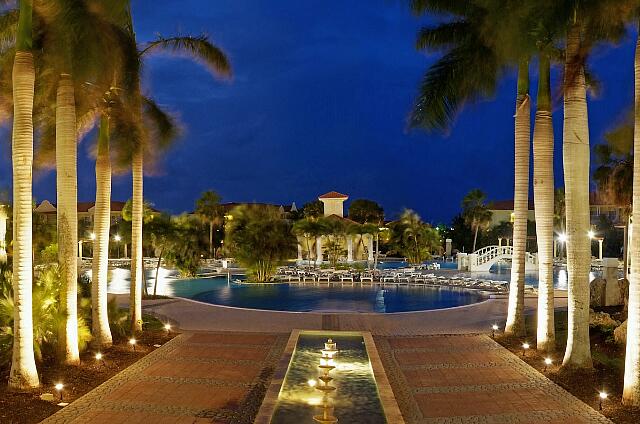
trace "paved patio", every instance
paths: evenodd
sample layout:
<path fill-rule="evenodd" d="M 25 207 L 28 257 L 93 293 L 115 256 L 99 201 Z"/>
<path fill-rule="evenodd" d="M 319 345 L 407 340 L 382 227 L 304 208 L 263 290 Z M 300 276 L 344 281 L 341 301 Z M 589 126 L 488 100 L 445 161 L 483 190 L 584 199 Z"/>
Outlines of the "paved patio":
<path fill-rule="evenodd" d="M 180 335 L 43 422 L 49 424 L 65 423 L 92 424 L 142 423 L 149 424 L 182 423 L 189 424 L 202 423 L 249 424 L 259 408 L 274 367 L 281 355 L 287 340 L 287 335 L 267 334 L 193 333 Z"/>
<path fill-rule="evenodd" d="M 402 413 L 407 423 L 421 424 L 470 423 L 537 424 L 564 423 L 610 423 L 610 421 L 551 381 L 501 346 L 485 335 L 456 335 L 451 336 L 401 337 L 376 337 L 376 344 Z"/>

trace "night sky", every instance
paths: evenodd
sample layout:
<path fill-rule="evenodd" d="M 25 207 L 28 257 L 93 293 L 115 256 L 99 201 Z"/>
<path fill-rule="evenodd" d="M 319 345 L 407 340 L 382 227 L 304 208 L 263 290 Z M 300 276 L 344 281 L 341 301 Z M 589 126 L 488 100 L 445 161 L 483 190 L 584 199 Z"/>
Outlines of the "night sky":
<path fill-rule="evenodd" d="M 476 186 L 487 192 L 490 199 L 512 199 L 513 181 L 513 123 L 515 76 L 503 80 L 496 98 L 466 107 L 447 136 L 406 130 L 406 120 L 423 73 L 437 56 L 426 56 L 413 48 L 417 29 L 427 21 L 415 17 L 399 0 L 180 0 L 134 0 L 134 22 L 139 42 L 161 35 L 206 33 L 229 54 L 236 75 L 228 82 L 214 79 L 199 66 L 183 59 L 156 57 L 146 63 L 146 88 L 157 100 L 179 116 L 186 129 L 184 137 L 173 147 L 157 170 L 145 180 L 145 196 L 157 207 L 176 213 L 192 209 L 195 200 L 203 190 L 212 189 L 220 193 L 225 201 L 254 201 L 301 205 L 332 189 L 348 194 L 352 199 L 364 197 L 380 202 L 390 218 L 406 207 L 416 209 L 426 221 L 447 222 L 458 212 L 462 196 Z M 590 102 L 590 131 L 592 145 L 619 121 L 633 99 L 633 34 L 619 46 L 600 49 L 592 55 L 590 65 L 603 84 L 603 91 Z M 86 139 L 79 147 L 79 200 L 93 200 L 95 187 L 94 166 Z M 36 175 L 34 193 L 37 200 L 55 198 L 55 173 Z M 561 136 L 562 107 L 556 107 L 556 183 L 562 185 Z M 8 187 L 10 147 L 8 132 L 3 133 L 0 177 Z M 130 197 L 130 174 L 114 178 L 113 199 L 124 200 Z"/>

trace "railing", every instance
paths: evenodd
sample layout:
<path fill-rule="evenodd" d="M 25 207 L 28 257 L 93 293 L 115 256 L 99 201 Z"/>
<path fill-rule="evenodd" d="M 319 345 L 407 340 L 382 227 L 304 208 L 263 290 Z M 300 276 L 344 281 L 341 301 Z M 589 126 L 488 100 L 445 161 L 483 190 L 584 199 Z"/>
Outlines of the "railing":
<path fill-rule="evenodd" d="M 491 246 L 487 246 L 474 252 L 477 256 L 476 262 L 478 266 L 489 262 L 499 257 L 508 256 L 513 256 L 513 246 L 497 246 L 493 245 Z M 526 262 L 532 264 L 536 264 L 536 256 L 526 251 Z"/>

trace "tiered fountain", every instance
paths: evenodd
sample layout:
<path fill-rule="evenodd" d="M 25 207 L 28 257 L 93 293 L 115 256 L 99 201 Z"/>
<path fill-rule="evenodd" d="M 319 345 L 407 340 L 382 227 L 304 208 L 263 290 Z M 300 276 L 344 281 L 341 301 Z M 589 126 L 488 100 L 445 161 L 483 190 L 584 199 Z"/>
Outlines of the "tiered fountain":
<path fill-rule="evenodd" d="M 322 415 L 316 415 L 313 417 L 314 421 L 323 424 L 330 424 L 337 423 L 338 419 L 333 414 L 333 407 L 330 402 L 329 395 L 336 390 L 336 386 L 331 386 L 330 384 L 333 379 L 329 374 L 335 367 L 335 365 L 333 357 L 338 351 L 332 339 L 329 339 L 324 345 L 319 367 L 323 373 L 317 378 L 323 383 L 316 386 L 316 389 L 321 391 L 323 394 L 323 399 L 322 404 L 323 410 Z"/>

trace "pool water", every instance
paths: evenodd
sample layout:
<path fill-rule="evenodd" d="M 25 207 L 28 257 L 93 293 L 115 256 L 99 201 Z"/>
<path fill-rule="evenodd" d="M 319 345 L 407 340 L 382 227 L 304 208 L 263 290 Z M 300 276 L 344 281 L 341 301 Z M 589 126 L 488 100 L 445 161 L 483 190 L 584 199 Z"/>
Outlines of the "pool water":
<path fill-rule="evenodd" d="M 336 368 L 328 374 L 335 379 L 329 384 L 337 388 L 329 397 L 330 403 L 334 408 L 332 414 L 337 418 L 339 423 L 355 423 L 382 424 L 386 423 L 383 407 L 380 401 L 375 380 L 363 338 L 359 335 L 322 335 L 301 333 L 281 390 L 271 422 L 275 424 L 296 423 L 314 423 L 313 416 L 322 414 L 323 393 L 309 384 L 310 380 L 319 385 L 318 377 L 321 373 L 318 367 L 321 356 L 321 350 L 330 336 L 337 345 L 338 353 L 334 359 Z"/>
<path fill-rule="evenodd" d="M 212 304 L 244 308 L 300 312 L 316 311 L 321 312 L 366 312 L 385 313 L 440 309 L 468 305 L 482 301 L 486 298 L 477 291 L 452 287 L 422 286 L 400 286 L 388 285 L 384 287 L 346 283 L 342 285 L 338 283 L 315 285 L 307 284 L 303 285 L 283 283 L 279 284 L 239 284 L 232 281 L 239 276 L 189 279 L 171 279 L 169 271 L 161 270 L 157 291 L 158 295 L 187 298 Z M 108 288 L 109 293 L 124 294 L 129 293 L 129 270 L 113 269 Z M 147 271 L 147 283 L 150 293 L 153 293 L 154 273 Z"/>

